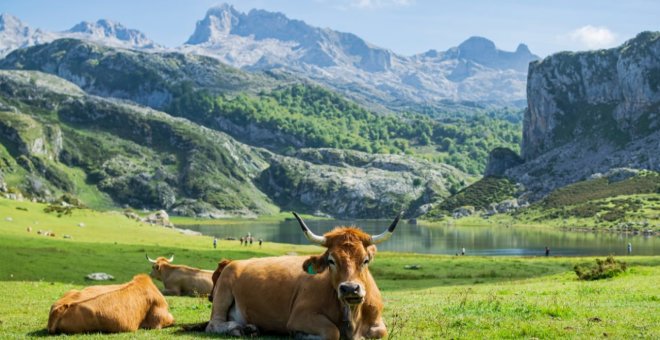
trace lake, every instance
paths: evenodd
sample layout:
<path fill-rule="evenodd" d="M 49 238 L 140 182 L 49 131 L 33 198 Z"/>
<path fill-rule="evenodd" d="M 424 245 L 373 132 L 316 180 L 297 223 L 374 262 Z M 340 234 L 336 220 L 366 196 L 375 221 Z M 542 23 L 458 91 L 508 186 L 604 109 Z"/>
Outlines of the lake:
<path fill-rule="evenodd" d="M 412 224 L 401 221 L 392 237 L 384 243 L 378 245 L 378 250 L 385 251 L 439 254 L 456 254 L 465 246 L 467 255 L 505 256 L 542 256 L 546 247 L 550 247 L 550 256 L 610 255 L 626 255 L 628 242 L 632 243 L 633 255 L 660 255 L 660 236 L 629 235 L 610 233 L 574 232 L 545 228 L 508 227 L 499 225 L 471 226 L 436 226 L 430 227 Z M 186 228 L 220 238 L 245 236 L 249 231 L 256 241 L 261 238 L 266 242 L 272 242 L 296 244 L 309 244 L 296 221 L 272 222 L 256 222 L 252 223 L 243 222 L 234 224 L 185 226 Z M 367 232 L 373 234 L 382 233 L 391 221 L 376 221 L 370 220 L 348 221 L 337 220 L 315 221 L 305 221 L 312 231 L 320 235 L 337 225 L 357 225 Z"/>

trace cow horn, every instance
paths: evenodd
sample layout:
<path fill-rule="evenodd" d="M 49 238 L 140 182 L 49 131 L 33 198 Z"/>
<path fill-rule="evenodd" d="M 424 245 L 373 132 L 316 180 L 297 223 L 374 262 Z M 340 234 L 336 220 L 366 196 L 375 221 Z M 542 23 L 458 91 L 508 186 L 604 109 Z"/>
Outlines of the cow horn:
<path fill-rule="evenodd" d="M 168 262 L 172 262 L 174 260 L 174 256 L 173 253 L 169 259 L 167 259 Z"/>
<path fill-rule="evenodd" d="M 293 214 L 298 221 L 307 239 L 311 242 L 322 246 L 325 245 L 326 240 L 324 236 L 319 236 L 315 234 L 307 227 L 305 223 L 302 219 L 297 213 L 293 212 Z"/>
<path fill-rule="evenodd" d="M 145 253 L 146 258 L 149 262 L 154 263 L 156 263 L 156 261 L 152 259 L 149 257 L 148 258 L 148 254 Z"/>
<path fill-rule="evenodd" d="M 393 232 L 399 221 L 402 213 L 400 212 L 385 232 L 382 233 L 371 237 L 371 243 L 373 244 L 377 244 L 385 241 L 390 238 L 393 233 Z"/>

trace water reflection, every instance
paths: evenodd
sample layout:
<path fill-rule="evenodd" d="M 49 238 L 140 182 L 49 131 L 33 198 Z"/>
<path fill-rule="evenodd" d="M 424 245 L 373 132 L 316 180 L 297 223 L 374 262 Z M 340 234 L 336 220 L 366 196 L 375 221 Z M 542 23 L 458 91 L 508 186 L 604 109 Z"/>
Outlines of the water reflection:
<path fill-rule="evenodd" d="M 568 232 L 541 228 L 518 228 L 501 226 L 463 227 L 456 226 L 428 227 L 406 223 L 401 221 L 393 237 L 378 246 L 381 251 L 445 254 L 460 254 L 461 248 L 466 247 L 466 255 L 542 256 L 546 246 L 550 248 L 550 256 L 601 255 L 625 255 L 628 242 L 632 243 L 633 255 L 660 255 L 660 238 L 655 236 L 630 235 L 603 233 Z M 262 239 L 267 242 L 275 242 L 297 244 L 309 244 L 295 221 L 285 221 L 278 223 L 263 223 L 263 222 L 232 224 L 218 226 L 210 225 L 189 226 L 190 229 L 199 231 L 206 235 L 222 238 L 233 237 L 238 238 L 250 232 L 255 239 Z M 316 234 L 322 234 L 337 225 L 358 225 L 367 232 L 373 234 L 382 233 L 391 221 L 350 221 L 334 220 L 332 221 L 305 221 Z"/>

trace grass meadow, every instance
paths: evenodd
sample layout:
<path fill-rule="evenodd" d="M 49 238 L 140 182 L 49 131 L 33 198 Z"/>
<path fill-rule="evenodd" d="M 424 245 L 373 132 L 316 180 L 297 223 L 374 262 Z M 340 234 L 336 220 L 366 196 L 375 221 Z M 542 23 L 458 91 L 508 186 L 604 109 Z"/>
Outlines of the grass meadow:
<path fill-rule="evenodd" d="M 578 281 L 572 269 L 575 264 L 594 262 L 594 258 L 546 258 L 446 256 L 391 253 L 378 253 L 371 268 L 385 300 L 385 320 L 392 339 L 451 338 L 455 339 L 516 338 L 613 338 L 620 339 L 641 338 L 660 339 L 660 257 L 625 257 L 630 269 L 622 275 L 613 279 L 586 282 Z M 124 217 L 121 213 L 75 210 L 72 215 L 59 217 L 43 212 L 44 205 L 0 199 L 0 338 L 47 337 L 46 327 L 50 305 L 68 290 L 94 284 L 83 279 L 86 274 L 101 271 L 115 276 L 113 283 L 125 282 L 137 273 L 148 273 L 150 266 L 143 256 L 175 255 L 175 263 L 213 269 L 220 258 L 238 259 L 292 253 L 313 254 L 322 252 L 319 247 L 266 243 L 262 246 L 241 247 L 238 241 L 219 241 L 217 250 L 212 249 L 211 237 L 183 235 L 172 229 L 142 224 Z M 202 333 L 184 332 L 179 325 L 208 321 L 210 314 L 210 304 L 205 298 L 166 297 L 177 324 L 167 329 L 123 334 L 85 334 L 70 338 L 154 338 L 181 339 L 207 337 Z M 53 231 L 57 237 L 37 236 L 36 230 Z M 404 265 L 419 264 L 420 270 L 405 270 Z"/>

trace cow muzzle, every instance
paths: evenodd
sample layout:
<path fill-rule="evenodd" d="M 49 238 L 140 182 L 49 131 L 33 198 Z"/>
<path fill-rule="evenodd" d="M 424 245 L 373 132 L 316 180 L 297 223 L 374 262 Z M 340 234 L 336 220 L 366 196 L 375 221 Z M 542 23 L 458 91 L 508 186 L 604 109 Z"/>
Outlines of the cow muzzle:
<path fill-rule="evenodd" d="M 365 293 L 366 293 L 364 288 L 361 284 L 353 282 L 344 282 L 339 285 L 338 290 L 338 294 L 340 299 L 350 305 L 356 305 L 361 303 L 364 301 Z"/>

